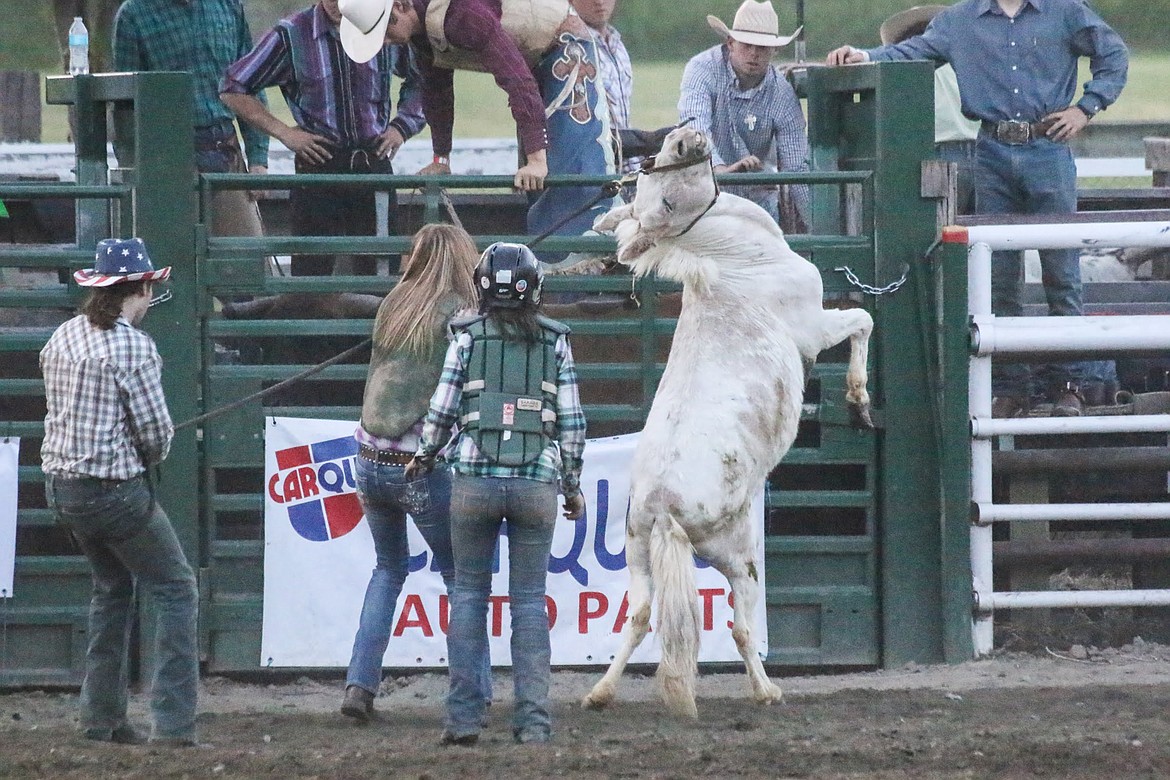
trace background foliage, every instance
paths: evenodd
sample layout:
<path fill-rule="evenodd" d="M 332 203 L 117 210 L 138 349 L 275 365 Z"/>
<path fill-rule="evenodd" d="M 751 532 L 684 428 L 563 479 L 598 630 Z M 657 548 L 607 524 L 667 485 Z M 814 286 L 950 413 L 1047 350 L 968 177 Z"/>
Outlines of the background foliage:
<path fill-rule="evenodd" d="M 644 60 L 683 60 L 718 41 L 704 19 L 710 13 L 730 23 L 741 0 L 619 0 L 616 21 L 634 58 Z M 921 0 L 805 0 L 807 49 L 810 59 L 821 59 L 826 52 L 839 44 L 877 45 L 877 28 L 884 18 Z M 0 69 L 55 70 L 59 61 L 50 0 L 0 0 Z M 1091 0 L 1091 5 L 1136 49 L 1166 49 L 1166 19 L 1170 17 L 1170 0 Z M 244 0 L 254 35 L 259 35 L 280 17 L 308 4 L 308 0 Z M 796 26 L 796 0 L 772 0 L 781 18 L 782 32 L 789 32 Z M 118 0 L 56 0 L 72 4 L 89 18 L 97 15 L 93 9 L 98 4 L 117 5 Z M 109 32 L 90 29 L 93 47 L 105 48 Z"/>

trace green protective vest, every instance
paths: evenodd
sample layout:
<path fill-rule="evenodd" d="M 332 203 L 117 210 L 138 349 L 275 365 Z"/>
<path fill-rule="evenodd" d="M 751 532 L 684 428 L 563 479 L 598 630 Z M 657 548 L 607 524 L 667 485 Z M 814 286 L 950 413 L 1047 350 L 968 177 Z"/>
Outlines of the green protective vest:
<path fill-rule="evenodd" d="M 571 332 L 565 324 L 543 317 L 537 318 L 541 328 L 541 339 L 533 343 L 505 340 L 496 324 L 486 315 L 454 322 L 453 326 L 467 331 L 473 339 L 460 408 L 460 423 L 464 432 L 472 437 L 482 455 L 496 464 L 513 467 L 524 466 L 536 460 L 556 433 L 558 372 L 555 347 L 558 336 Z"/>

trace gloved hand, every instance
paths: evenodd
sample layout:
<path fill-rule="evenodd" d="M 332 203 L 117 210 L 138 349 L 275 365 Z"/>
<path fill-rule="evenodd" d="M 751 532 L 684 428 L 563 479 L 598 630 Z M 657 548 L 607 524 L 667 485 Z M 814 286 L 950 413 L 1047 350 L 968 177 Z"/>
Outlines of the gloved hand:
<path fill-rule="evenodd" d="M 414 480 L 422 477 L 428 474 L 433 470 L 435 461 L 434 456 L 424 456 L 416 454 L 404 468 L 404 475 L 407 480 Z"/>
<path fill-rule="evenodd" d="M 583 518 L 585 513 L 585 500 L 583 495 L 579 489 L 574 494 L 565 496 L 563 505 L 564 517 L 569 520 L 577 521 Z"/>

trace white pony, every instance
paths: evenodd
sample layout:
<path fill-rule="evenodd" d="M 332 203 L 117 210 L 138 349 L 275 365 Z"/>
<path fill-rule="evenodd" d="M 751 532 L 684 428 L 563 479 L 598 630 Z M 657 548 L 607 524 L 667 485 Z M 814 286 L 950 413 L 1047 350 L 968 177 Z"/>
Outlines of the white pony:
<path fill-rule="evenodd" d="M 657 632 L 663 647 L 658 673 L 663 701 L 674 714 L 697 716 L 694 694 L 700 627 L 692 550 L 727 576 L 734 598 L 733 638 L 744 661 L 756 701 L 767 704 L 781 699 L 781 690 L 767 678 L 752 635 L 752 620 L 759 596 L 756 529 L 748 520 L 751 502 L 796 437 L 807 372 L 821 351 L 849 338 L 851 343 L 846 396 L 857 425 L 870 426 L 866 366 L 872 319 L 863 309 L 824 310 L 821 272 L 790 249 L 780 229 L 765 211 L 747 199 L 718 191 L 710 168 L 708 140 L 702 133 L 684 126 L 669 133 L 649 175 L 640 176 L 634 202 L 609 211 L 594 228 L 617 233 L 619 260 L 640 276 L 651 273 L 684 283 L 683 302 L 669 357 L 634 457 L 626 535 L 630 610 L 623 645 L 606 673 L 581 703 L 587 707 L 603 707 L 614 699 L 616 685 L 629 658 L 649 630 L 652 596 L 658 587 Z"/>

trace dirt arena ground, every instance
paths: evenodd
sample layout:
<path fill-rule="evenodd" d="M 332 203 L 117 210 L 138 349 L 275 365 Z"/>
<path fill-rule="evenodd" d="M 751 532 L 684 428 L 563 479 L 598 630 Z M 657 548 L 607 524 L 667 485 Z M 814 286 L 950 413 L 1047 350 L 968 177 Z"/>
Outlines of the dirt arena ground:
<path fill-rule="evenodd" d="M 28 691 L 0 695 L 0 778 L 508 778 L 777 778 L 1170 778 L 1170 647 L 1136 641 L 1119 649 L 1000 654 L 991 659 L 952 666 L 909 667 L 875 672 L 781 678 L 787 699 L 781 706 L 761 707 L 749 701 L 742 673 L 706 674 L 699 681 L 699 720 L 686 722 L 662 714 L 651 677 L 628 674 L 615 705 L 605 712 L 582 711 L 576 703 L 598 677 L 594 672 L 556 672 L 553 683 L 555 738 L 545 746 L 517 746 L 509 736 L 510 680 L 504 672 L 496 676 L 497 701 L 479 745 L 467 748 L 437 746 L 446 678 L 438 673 L 387 680 L 376 703 L 380 717 L 362 728 L 338 715 L 342 681 L 304 677 L 282 684 L 254 684 L 213 677 L 204 681 L 200 705 L 201 736 L 209 745 L 197 748 L 124 747 L 89 742 L 78 737 L 75 693 Z M 132 704 L 137 723 L 144 723 L 145 701 L 139 693 Z"/>

